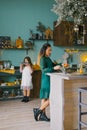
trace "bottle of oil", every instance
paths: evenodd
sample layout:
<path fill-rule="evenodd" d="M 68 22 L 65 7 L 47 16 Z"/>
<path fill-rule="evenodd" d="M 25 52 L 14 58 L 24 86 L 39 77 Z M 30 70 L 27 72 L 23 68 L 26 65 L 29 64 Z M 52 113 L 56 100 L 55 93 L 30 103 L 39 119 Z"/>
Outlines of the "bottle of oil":
<path fill-rule="evenodd" d="M 23 48 L 23 41 L 19 35 L 18 39 L 16 39 L 16 47 L 19 48 Z"/>
<path fill-rule="evenodd" d="M 83 74 L 84 70 L 83 72 L 83 65 L 81 65 L 80 68 L 79 73 L 82 74 Z"/>
<path fill-rule="evenodd" d="M 16 96 L 15 95 L 15 91 L 16 90 L 12 89 L 11 94 L 12 97 Z"/>

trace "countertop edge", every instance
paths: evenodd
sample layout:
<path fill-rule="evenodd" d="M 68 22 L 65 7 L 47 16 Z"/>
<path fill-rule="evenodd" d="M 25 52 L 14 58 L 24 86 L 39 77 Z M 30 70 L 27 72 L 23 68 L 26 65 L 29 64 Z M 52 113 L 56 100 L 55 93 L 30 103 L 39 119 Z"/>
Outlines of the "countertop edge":
<path fill-rule="evenodd" d="M 52 76 L 57 76 L 63 79 L 69 80 L 70 79 L 83 79 L 87 78 L 87 75 L 83 74 L 77 74 L 79 75 L 75 74 L 71 74 L 67 73 L 68 74 L 60 73 L 47 73 L 47 75 Z"/>

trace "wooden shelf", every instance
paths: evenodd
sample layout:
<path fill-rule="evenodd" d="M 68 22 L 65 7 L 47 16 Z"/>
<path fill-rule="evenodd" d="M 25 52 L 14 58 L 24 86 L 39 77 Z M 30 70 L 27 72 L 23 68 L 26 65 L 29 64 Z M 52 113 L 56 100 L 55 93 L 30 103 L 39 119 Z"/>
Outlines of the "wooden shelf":
<path fill-rule="evenodd" d="M 29 48 L 25 47 L 27 48 L 0 48 L 1 49 L 12 50 L 24 50 L 31 49 L 33 48 Z"/>
<path fill-rule="evenodd" d="M 6 97 L 0 97 L 0 101 L 7 100 L 20 99 L 24 96 L 22 95 L 18 96 L 16 96 L 10 97 L 12 96 Z"/>
<path fill-rule="evenodd" d="M 47 41 L 48 44 L 49 41 L 53 41 L 53 39 L 35 39 L 29 38 L 31 39 L 28 39 L 33 41 L 33 45 L 35 41 Z"/>
<path fill-rule="evenodd" d="M 0 88 L 5 89 L 6 88 L 10 89 L 14 89 L 15 87 L 15 89 L 20 87 L 20 85 L 16 85 L 14 86 L 0 86 Z"/>
<path fill-rule="evenodd" d="M 21 72 L 20 74 L 19 70 L 16 70 L 14 74 L 2 72 L 0 72 L 0 77 L 5 77 L 8 76 L 6 77 L 11 76 L 16 76 L 17 78 L 21 76 Z"/>
<path fill-rule="evenodd" d="M 0 50 L 16 50 L 21 51 L 22 50 L 26 50 L 26 54 L 28 54 L 28 51 L 31 49 L 33 49 L 33 47 L 31 48 L 32 47 L 28 48 L 27 47 L 25 48 L 0 48 Z"/>

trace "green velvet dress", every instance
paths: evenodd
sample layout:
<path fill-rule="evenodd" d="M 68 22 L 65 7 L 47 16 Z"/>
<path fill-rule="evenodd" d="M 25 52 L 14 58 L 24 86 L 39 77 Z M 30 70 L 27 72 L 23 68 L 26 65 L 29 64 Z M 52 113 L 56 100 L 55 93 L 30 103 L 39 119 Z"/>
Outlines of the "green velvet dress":
<path fill-rule="evenodd" d="M 48 99 L 49 98 L 50 90 L 50 76 L 46 75 L 46 74 L 50 72 L 50 73 L 54 71 L 53 69 L 53 65 L 54 66 L 52 61 L 49 57 L 43 56 L 45 57 L 42 57 L 40 61 L 40 65 L 42 73 L 41 82 L 40 96 L 40 99 Z"/>

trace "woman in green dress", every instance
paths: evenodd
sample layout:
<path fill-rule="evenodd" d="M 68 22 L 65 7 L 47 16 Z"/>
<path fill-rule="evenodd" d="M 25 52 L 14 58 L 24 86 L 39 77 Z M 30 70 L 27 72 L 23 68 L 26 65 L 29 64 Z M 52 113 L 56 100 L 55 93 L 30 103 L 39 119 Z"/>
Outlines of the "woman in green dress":
<path fill-rule="evenodd" d="M 39 57 L 40 62 L 40 66 L 42 74 L 41 79 L 41 87 L 40 92 L 41 106 L 39 108 L 35 108 L 33 109 L 34 115 L 35 120 L 38 121 L 38 120 L 43 121 L 50 121 L 50 120 L 46 115 L 46 109 L 49 105 L 50 101 L 49 103 L 50 89 L 50 76 L 47 75 L 47 73 L 51 73 L 55 71 L 56 70 L 60 69 L 60 66 L 56 65 L 55 67 L 51 59 L 50 58 L 50 54 L 51 56 L 52 49 L 50 44 L 47 43 L 43 45 L 40 51 L 39 55 L 40 59 Z"/>

